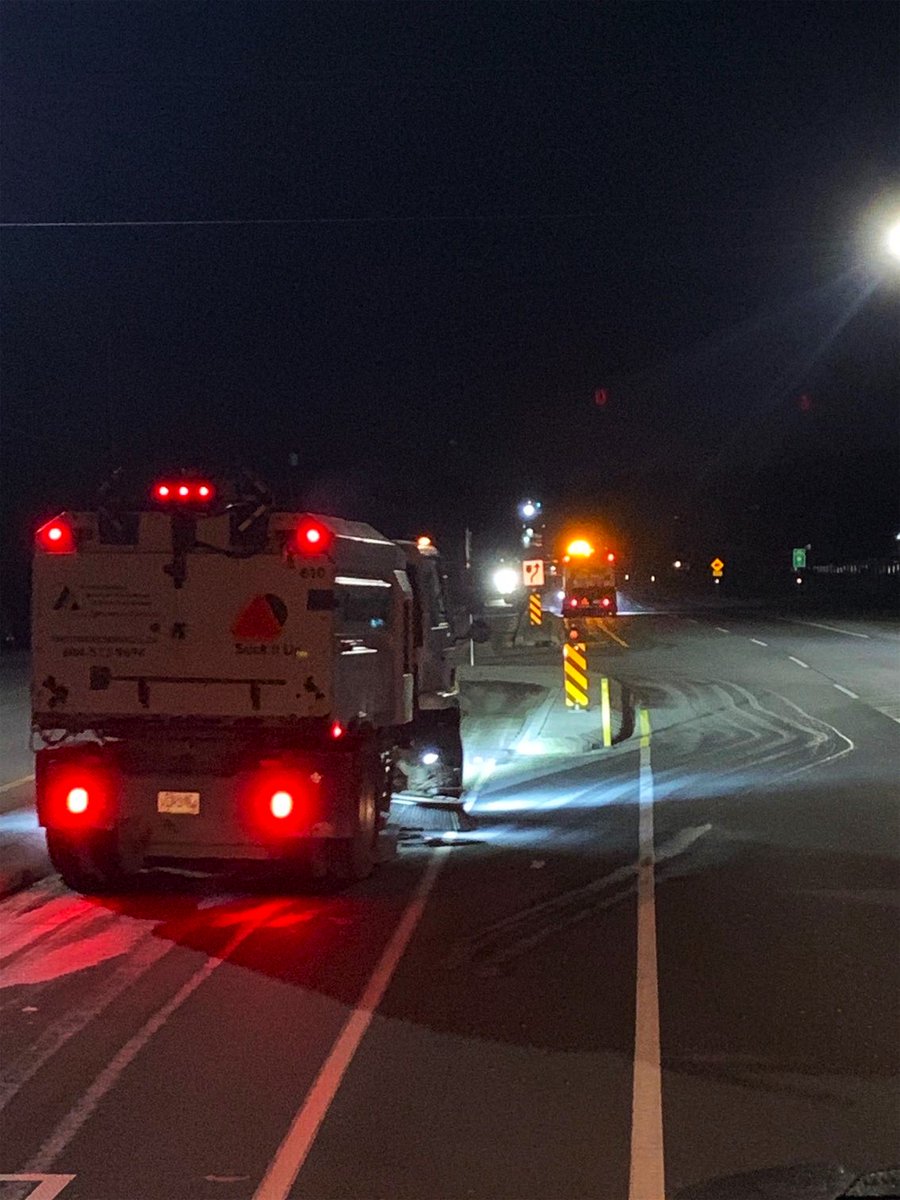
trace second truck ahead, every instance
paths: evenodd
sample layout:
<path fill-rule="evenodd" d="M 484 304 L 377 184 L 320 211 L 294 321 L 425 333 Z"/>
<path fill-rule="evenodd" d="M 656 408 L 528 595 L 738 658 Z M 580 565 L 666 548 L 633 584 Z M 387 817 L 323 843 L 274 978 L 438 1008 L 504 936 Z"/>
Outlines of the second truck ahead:
<path fill-rule="evenodd" d="M 265 488 L 247 476 L 226 483 L 185 471 L 154 484 L 143 504 L 110 495 L 93 511 L 62 514 L 37 531 L 33 599 L 33 700 L 38 812 L 53 863 L 70 886 L 86 892 L 116 888 L 144 865 L 219 865 L 230 860 L 281 860 L 342 879 L 359 879 L 370 873 L 394 788 L 458 799 L 462 790 L 462 759 L 455 648 L 471 631 L 454 628 L 439 557 L 426 538 L 417 543 L 392 541 L 364 523 L 275 509 Z"/>

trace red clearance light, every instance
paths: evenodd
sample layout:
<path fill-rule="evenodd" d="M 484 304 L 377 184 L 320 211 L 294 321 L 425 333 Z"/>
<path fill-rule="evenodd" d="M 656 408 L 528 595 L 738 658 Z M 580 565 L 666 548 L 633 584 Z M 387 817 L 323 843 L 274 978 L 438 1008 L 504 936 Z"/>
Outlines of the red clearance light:
<path fill-rule="evenodd" d="M 307 555 L 318 555 L 326 553 L 333 539 L 333 534 L 327 527 L 312 519 L 301 521 L 297 528 L 295 538 L 295 544 L 300 553 Z"/>
<path fill-rule="evenodd" d="M 344 733 L 343 726 L 337 721 L 332 723 L 330 731 L 331 737 L 336 740 L 342 737 Z"/>
<path fill-rule="evenodd" d="M 602 606 L 608 608 L 610 605 L 610 600 L 607 596 L 602 599 Z"/>
<path fill-rule="evenodd" d="M 56 554 L 73 554 L 76 550 L 74 533 L 70 524 L 64 518 L 57 518 L 42 525 L 36 532 L 36 541 L 38 546 L 47 553 Z"/>
<path fill-rule="evenodd" d="M 202 501 L 209 501 L 215 496 L 215 488 L 207 481 L 194 482 L 185 481 L 177 485 L 171 482 L 163 481 L 155 485 L 152 490 L 153 498 L 160 501 L 167 501 L 173 499 L 185 501 L 195 498 Z"/>
<path fill-rule="evenodd" d="M 573 608 L 577 608 L 578 604 L 578 599 L 573 597 L 569 601 L 569 606 Z"/>
<path fill-rule="evenodd" d="M 615 553 L 609 552 L 606 557 L 608 562 L 611 563 L 615 563 Z"/>
<path fill-rule="evenodd" d="M 77 786 L 70 789 L 66 797 L 66 807 L 69 812 L 76 815 L 83 814 L 87 810 L 90 799 L 90 795 L 87 789 L 81 786 Z"/>
<path fill-rule="evenodd" d="M 280 790 L 273 793 L 270 800 L 270 810 L 273 816 L 278 819 L 283 819 L 289 816 L 293 810 L 294 804 L 293 796 L 288 792 L 284 790 Z"/>

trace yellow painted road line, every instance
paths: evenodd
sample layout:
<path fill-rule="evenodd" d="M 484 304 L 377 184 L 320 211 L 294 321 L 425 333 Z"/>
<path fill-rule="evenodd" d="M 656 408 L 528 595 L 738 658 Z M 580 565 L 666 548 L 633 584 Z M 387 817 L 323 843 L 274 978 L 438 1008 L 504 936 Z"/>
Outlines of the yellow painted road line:
<path fill-rule="evenodd" d="M 617 634 L 598 621 L 598 625 L 601 631 L 614 641 L 624 648 L 629 648 L 629 644 Z"/>
<path fill-rule="evenodd" d="M 601 680 L 601 709 L 602 731 L 603 743 L 604 747 L 610 747 L 612 743 L 611 712 L 610 695 L 610 686 L 608 678 L 604 677 Z"/>

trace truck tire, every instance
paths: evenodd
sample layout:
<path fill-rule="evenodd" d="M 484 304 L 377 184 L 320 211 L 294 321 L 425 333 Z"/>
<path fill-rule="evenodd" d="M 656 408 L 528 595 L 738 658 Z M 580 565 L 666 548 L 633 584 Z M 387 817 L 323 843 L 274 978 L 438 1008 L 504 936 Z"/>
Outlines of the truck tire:
<path fill-rule="evenodd" d="M 47 829 L 47 843 L 50 860 L 67 886 L 73 890 L 86 895 L 108 893 L 123 890 L 127 884 L 128 877 L 122 866 L 115 842 L 115 835 L 109 831 L 101 830 L 75 836 L 61 830 Z"/>
<path fill-rule="evenodd" d="M 356 828 L 354 835 L 350 838 L 336 840 L 331 843 L 330 875 L 337 883 L 352 883 L 362 881 L 370 876 L 377 862 L 377 843 L 380 821 L 380 806 L 383 789 L 384 768 L 379 755 L 365 752 L 360 754 L 356 772 L 357 803 Z"/>

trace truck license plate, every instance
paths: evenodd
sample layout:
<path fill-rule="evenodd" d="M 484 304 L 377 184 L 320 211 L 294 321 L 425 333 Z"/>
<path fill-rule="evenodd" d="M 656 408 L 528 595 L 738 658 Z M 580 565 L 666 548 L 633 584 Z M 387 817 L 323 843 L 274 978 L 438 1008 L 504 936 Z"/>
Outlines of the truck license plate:
<path fill-rule="evenodd" d="M 159 813 L 198 815 L 200 810 L 200 793 L 196 792 L 166 791 L 159 791 L 157 798 L 157 808 Z"/>

